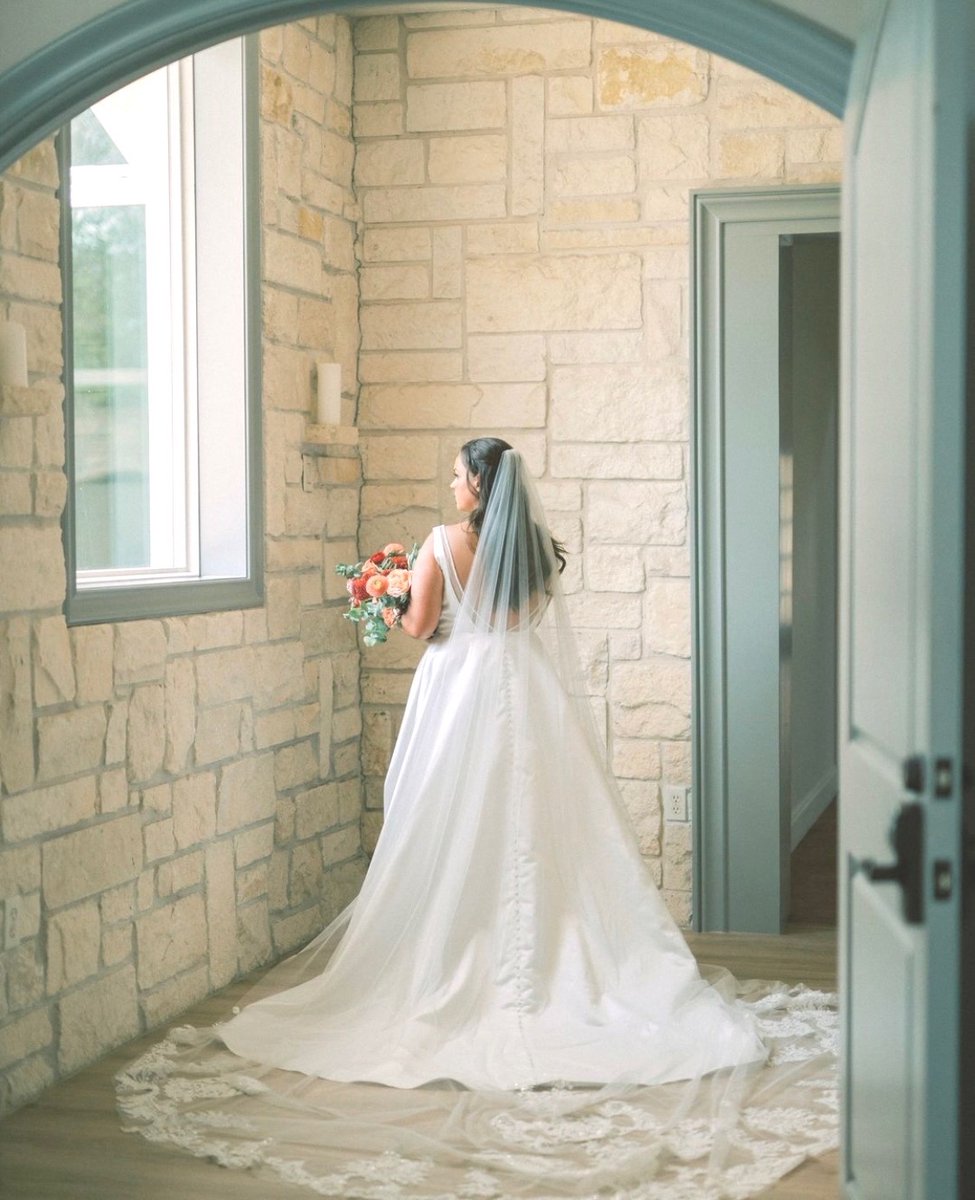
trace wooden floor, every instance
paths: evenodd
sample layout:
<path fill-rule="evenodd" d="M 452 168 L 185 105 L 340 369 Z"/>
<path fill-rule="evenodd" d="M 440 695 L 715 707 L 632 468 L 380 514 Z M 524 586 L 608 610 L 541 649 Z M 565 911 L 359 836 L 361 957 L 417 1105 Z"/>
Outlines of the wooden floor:
<path fill-rule="evenodd" d="M 306 1190 L 254 1178 L 241 1170 L 227 1170 L 121 1131 L 114 1108 L 113 1073 L 159 1037 L 153 1034 L 129 1043 L 69 1079 L 58 1084 L 0 1124 L 0 1199 L 5 1200 L 224 1200 L 283 1200 L 310 1195 Z M 784 935 L 690 934 L 688 940 L 698 960 L 725 966 L 740 978 L 775 978 L 834 990 L 836 983 L 836 929 L 806 925 L 790 927 Z M 838 1195 L 836 1154 L 803 1165 L 762 1195 L 764 1200 L 833 1200 Z M 250 981 L 242 980 L 189 1010 L 177 1023 L 205 1025 L 223 1017 Z"/>

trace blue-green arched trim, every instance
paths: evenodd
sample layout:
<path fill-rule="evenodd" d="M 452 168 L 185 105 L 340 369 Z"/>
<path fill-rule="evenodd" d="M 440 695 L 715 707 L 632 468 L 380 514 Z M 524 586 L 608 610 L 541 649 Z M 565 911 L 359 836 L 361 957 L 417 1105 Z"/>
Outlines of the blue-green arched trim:
<path fill-rule="evenodd" d="M 340 11 L 355 15 L 355 0 L 340 5 L 304 0 L 131 0 L 61 37 L 0 75 L 0 169 L 7 166 L 39 140 L 101 96 L 157 66 L 225 38 L 317 13 Z M 540 0 L 543 5 L 641 26 L 726 56 L 798 92 L 838 116 L 843 112 L 852 57 L 851 44 L 820 26 L 758 0 L 560 0 L 558 4 Z"/>

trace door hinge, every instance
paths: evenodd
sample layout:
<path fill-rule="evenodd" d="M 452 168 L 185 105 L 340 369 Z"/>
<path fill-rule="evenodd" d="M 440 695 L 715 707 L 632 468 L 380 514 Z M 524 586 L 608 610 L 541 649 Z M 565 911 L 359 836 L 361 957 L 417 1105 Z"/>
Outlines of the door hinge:
<path fill-rule="evenodd" d="M 894 882 L 900 885 L 902 893 L 902 911 L 905 922 L 909 924 L 921 924 L 923 920 L 923 809 L 921 803 L 911 802 L 903 805 L 896 815 L 889 834 L 889 840 L 895 852 L 895 862 L 881 866 L 869 859 L 861 861 L 860 867 L 871 880 L 877 882 Z"/>
<path fill-rule="evenodd" d="M 953 763 L 951 758 L 945 757 L 940 757 L 935 760 L 935 780 L 934 795 L 939 798 L 946 798 L 952 795 L 953 789 Z"/>

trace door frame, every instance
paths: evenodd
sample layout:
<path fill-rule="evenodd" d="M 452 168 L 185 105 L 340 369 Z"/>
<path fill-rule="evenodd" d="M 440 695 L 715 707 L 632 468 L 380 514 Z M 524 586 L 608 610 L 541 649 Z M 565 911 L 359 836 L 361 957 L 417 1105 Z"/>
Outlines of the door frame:
<path fill-rule="evenodd" d="M 692 191 L 692 358 L 690 468 L 692 575 L 692 645 L 693 913 L 695 930 L 780 932 L 787 914 L 792 813 L 780 777 L 784 751 L 780 717 L 783 628 L 780 621 L 779 467 L 779 276 L 777 247 L 781 236 L 839 231 L 840 191 L 838 184 Z M 734 696 L 749 698 L 747 704 L 731 702 Z"/>

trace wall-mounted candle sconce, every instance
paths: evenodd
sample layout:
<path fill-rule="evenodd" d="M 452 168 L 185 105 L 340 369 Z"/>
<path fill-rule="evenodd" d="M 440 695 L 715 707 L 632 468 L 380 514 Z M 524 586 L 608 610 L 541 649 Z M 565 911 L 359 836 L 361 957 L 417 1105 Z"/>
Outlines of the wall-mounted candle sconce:
<path fill-rule="evenodd" d="M 318 361 L 316 364 L 317 388 L 315 418 L 318 424 L 336 426 L 341 424 L 341 364 L 333 362 Z"/>

